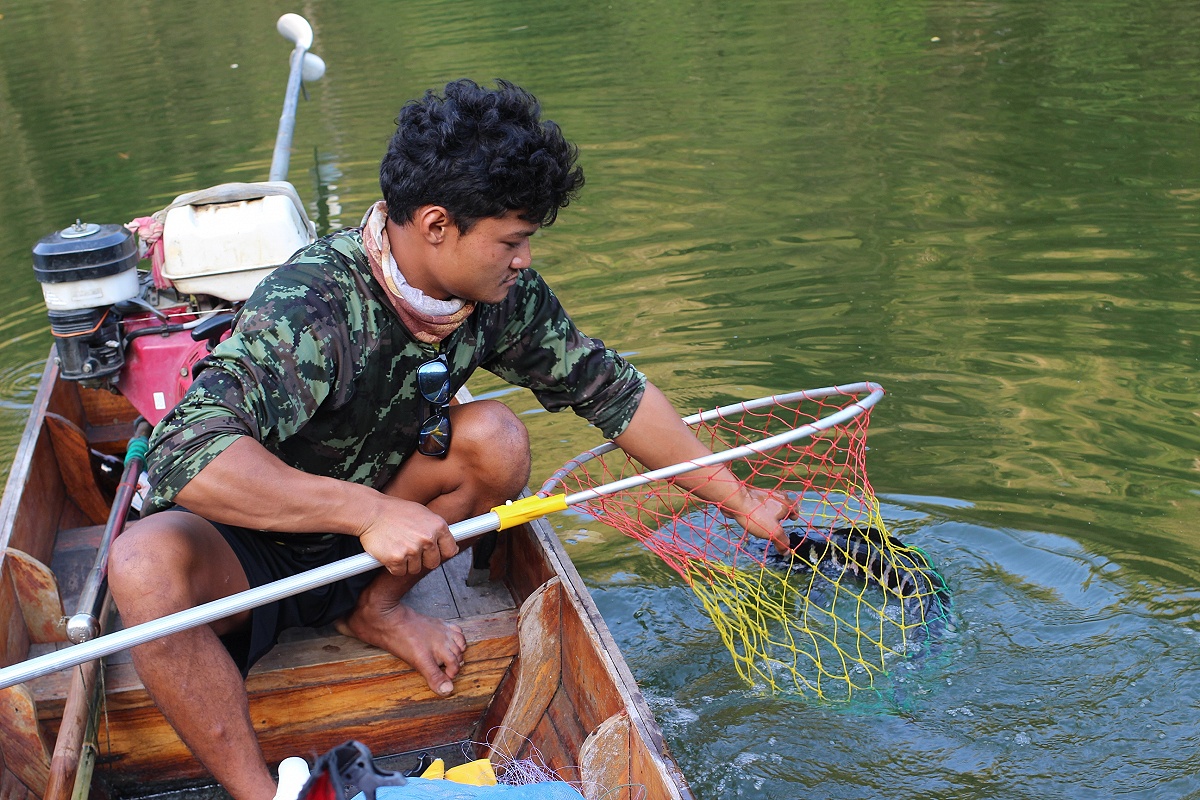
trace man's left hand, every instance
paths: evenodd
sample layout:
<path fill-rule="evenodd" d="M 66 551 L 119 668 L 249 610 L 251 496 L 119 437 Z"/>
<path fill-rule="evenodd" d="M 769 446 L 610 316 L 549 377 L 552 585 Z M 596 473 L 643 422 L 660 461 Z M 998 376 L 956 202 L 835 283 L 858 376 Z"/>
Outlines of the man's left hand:
<path fill-rule="evenodd" d="M 782 527 L 783 520 L 793 520 L 798 518 L 799 511 L 778 494 L 753 487 L 745 487 L 725 503 L 726 509 L 747 532 L 756 537 L 768 540 L 776 546 L 781 554 L 790 551 L 789 537 Z"/>

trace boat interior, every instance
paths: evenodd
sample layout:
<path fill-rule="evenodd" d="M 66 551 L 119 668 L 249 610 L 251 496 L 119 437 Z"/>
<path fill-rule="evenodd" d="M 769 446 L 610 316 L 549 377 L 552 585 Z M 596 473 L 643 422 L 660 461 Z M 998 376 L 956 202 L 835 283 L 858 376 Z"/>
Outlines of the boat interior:
<path fill-rule="evenodd" d="M 363 742 L 378 757 L 432 750 L 452 760 L 489 756 L 501 768 L 506 760 L 529 759 L 582 786 L 587 797 L 690 797 L 665 751 L 661 734 L 584 585 L 549 526 L 541 519 L 498 534 L 489 558 L 468 550 L 424 578 L 408 600 L 419 611 L 457 622 L 470 642 L 452 697 L 437 697 L 417 672 L 388 653 L 328 629 L 292 629 L 247 676 L 252 718 L 269 764 L 297 754 L 309 760 L 351 738 Z M 85 575 L 91 569 L 112 498 L 109 458 L 123 455 L 137 415 L 123 396 L 59 379 L 50 362 L 12 469 L 0 514 L 3 578 L 0 582 L 0 618 L 4 666 L 66 646 L 64 617 L 74 610 Z M 169 788 L 206 783 L 204 771 L 166 723 L 137 678 L 127 651 L 108 657 L 98 679 L 102 699 L 84 722 L 73 718 L 71 694 L 80 666 L 1 689 L 2 780 L 41 796 L 47 784 L 74 778 L 55 774 L 94 759 L 92 790 L 109 797 L 158 795 Z M 92 724 L 93 743 L 63 765 L 54 744 L 61 728 Z M 414 765 L 401 758 L 390 760 L 401 770 Z M 109 631 L 121 625 L 113 613 Z"/>

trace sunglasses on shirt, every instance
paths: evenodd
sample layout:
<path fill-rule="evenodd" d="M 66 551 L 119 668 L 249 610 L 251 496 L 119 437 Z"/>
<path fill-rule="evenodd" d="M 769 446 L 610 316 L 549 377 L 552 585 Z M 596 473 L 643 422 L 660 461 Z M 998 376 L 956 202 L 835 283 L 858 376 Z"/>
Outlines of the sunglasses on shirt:
<path fill-rule="evenodd" d="M 417 387 L 423 399 L 431 405 L 432 411 L 421 426 L 418 437 L 418 450 L 421 454 L 434 457 L 442 457 L 448 452 L 451 440 L 451 423 L 448 413 L 450 397 L 450 371 L 445 356 L 440 356 L 419 366 L 417 370 Z"/>

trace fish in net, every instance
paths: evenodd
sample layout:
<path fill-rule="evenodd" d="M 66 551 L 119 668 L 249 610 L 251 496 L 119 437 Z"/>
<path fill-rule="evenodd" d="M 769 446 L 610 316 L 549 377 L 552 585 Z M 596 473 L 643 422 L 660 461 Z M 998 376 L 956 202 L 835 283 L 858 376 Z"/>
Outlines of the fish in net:
<path fill-rule="evenodd" d="M 629 479 L 634 486 L 571 505 L 640 542 L 675 570 L 695 593 L 731 653 L 736 670 L 750 684 L 832 700 L 849 699 L 857 691 L 868 689 L 897 662 L 917 655 L 952 625 L 950 592 L 943 577 L 923 550 L 905 544 L 888 531 L 866 474 L 865 457 L 870 410 L 884 393 L 877 383 L 860 383 L 775 396 L 719 408 L 684 419 L 713 453 L 730 455 L 726 463 L 740 482 L 786 497 L 795 518 L 784 523 L 791 545 L 786 553 L 745 532 L 719 505 L 704 502 L 671 478 L 644 481 L 642 466 L 608 443 L 575 457 L 549 479 L 538 494 L 560 490 L 572 493 Z"/>

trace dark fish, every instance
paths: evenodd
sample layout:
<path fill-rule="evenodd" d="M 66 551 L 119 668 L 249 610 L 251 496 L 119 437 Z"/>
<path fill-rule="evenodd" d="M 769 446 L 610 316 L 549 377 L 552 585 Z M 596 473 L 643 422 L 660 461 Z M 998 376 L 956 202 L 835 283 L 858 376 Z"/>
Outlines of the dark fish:
<path fill-rule="evenodd" d="M 842 527 L 833 529 L 809 529 L 789 532 L 791 553 L 772 552 L 769 558 L 775 564 L 795 572 L 816 570 L 836 580 L 848 573 L 868 585 L 876 586 L 897 597 L 920 614 L 926 624 L 947 621 L 949 616 L 950 592 L 944 580 L 924 552 L 874 528 Z"/>

